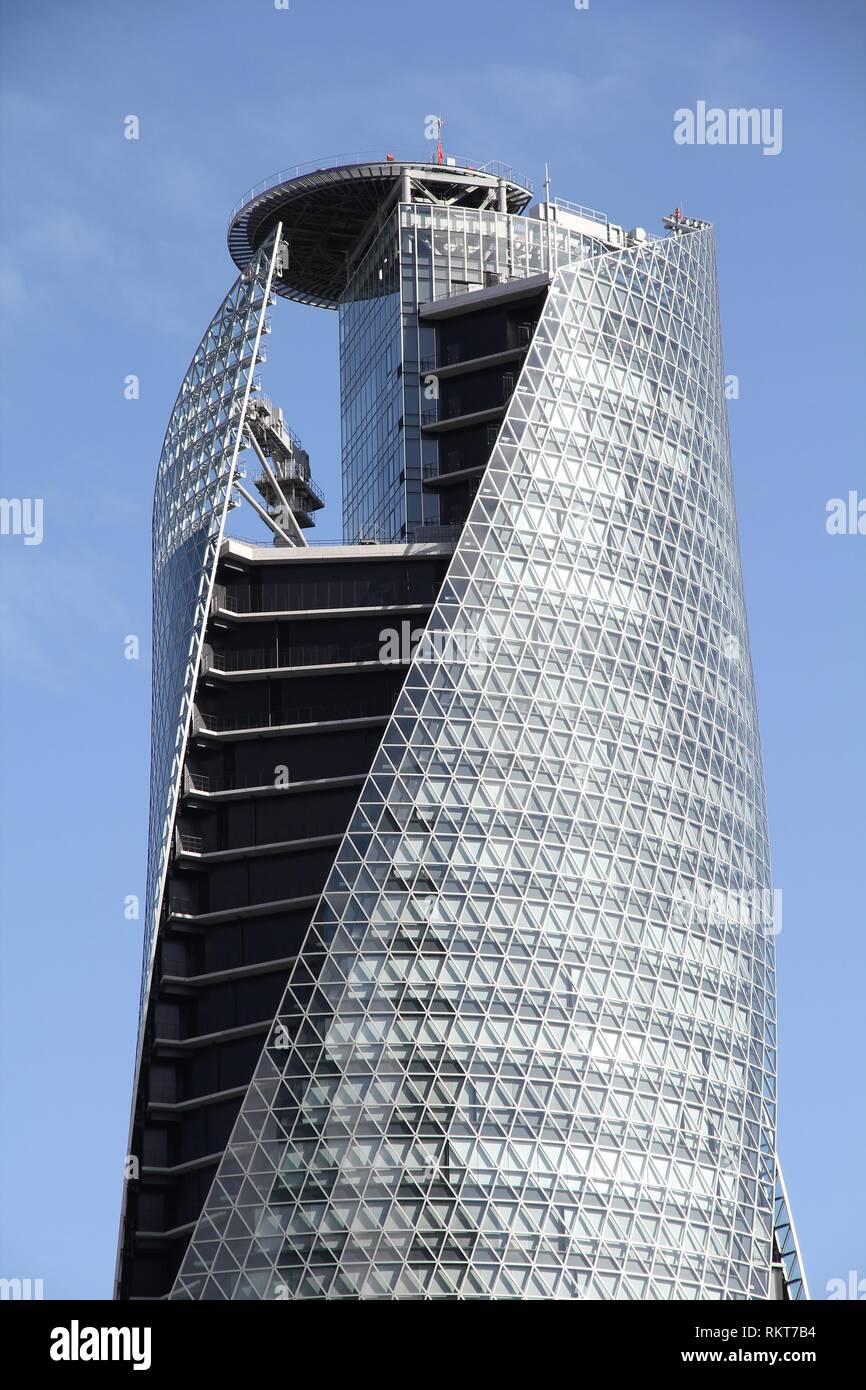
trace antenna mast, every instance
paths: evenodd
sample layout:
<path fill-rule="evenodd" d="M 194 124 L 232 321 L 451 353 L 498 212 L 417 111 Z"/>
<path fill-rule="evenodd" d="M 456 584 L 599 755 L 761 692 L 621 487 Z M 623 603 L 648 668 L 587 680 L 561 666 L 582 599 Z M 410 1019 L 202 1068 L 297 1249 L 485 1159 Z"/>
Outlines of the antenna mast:
<path fill-rule="evenodd" d="M 544 169 L 545 211 L 545 219 L 547 227 L 548 253 L 548 272 L 552 274 L 554 270 L 555 241 L 552 228 L 551 182 L 548 165 L 545 160 Z"/>

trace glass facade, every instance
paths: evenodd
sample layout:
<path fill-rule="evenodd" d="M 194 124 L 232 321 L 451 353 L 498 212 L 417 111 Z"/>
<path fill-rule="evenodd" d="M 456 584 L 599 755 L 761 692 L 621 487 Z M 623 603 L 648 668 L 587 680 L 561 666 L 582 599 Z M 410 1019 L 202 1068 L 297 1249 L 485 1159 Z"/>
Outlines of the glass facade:
<path fill-rule="evenodd" d="M 343 436 L 344 534 L 348 542 L 367 537 L 395 541 L 420 527 L 439 523 L 438 498 L 421 490 L 425 467 L 434 472 L 438 456 L 437 441 L 421 436 L 422 412 L 430 399 L 434 346 L 433 329 L 418 317 L 421 305 L 483 287 L 541 274 L 547 269 L 603 250 L 603 242 L 567 228 L 533 218 L 487 210 L 414 202 L 397 205 L 356 271 L 340 304 L 340 350 Z"/>
<path fill-rule="evenodd" d="M 239 276 L 214 316 L 186 372 L 170 417 L 157 470 L 153 517 L 153 681 L 150 809 L 142 1004 L 146 999 L 152 950 L 159 921 L 171 830 L 208 600 L 242 431 L 244 410 L 249 397 L 270 295 L 272 251 L 262 251 L 255 264 Z"/>
<path fill-rule="evenodd" d="M 401 435 L 402 387 L 400 371 L 401 317 L 397 220 L 392 216 L 352 278 L 340 306 L 340 347 L 344 537 L 349 541 L 365 538 L 399 537 L 404 518 L 401 513 L 403 456 Z"/>
<path fill-rule="evenodd" d="M 174 1298 L 767 1299 L 774 1229 L 775 1048 L 774 951 L 767 824 L 728 448 L 712 232 L 706 228 L 613 254 L 593 254 L 558 270 L 445 581 L 326 883 L 173 1291 Z M 402 289 L 381 266 L 386 292 L 347 305 L 343 342 L 361 380 L 365 333 L 383 382 L 393 363 L 379 357 L 371 314 L 392 325 L 400 297 L 443 294 L 508 251 L 513 226 L 496 214 L 464 216 L 400 207 Z M 394 514 L 394 461 L 381 500 L 366 490 L 361 467 L 347 480 L 348 532 Z M 359 384 L 348 432 L 350 453 L 364 422 Z M 526 220 L 524 273 L 531 273 L 534 234 Z"/>

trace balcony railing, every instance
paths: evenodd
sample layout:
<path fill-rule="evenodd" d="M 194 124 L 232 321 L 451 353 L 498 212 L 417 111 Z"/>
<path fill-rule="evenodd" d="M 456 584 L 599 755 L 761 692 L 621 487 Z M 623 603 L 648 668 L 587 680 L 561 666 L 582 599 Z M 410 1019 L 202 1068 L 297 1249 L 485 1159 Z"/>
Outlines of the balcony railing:
<path fill-rule="evenodd" d="M 369 529 L 355 538 L 328 538 L 306 535 L 307 545 L 314 547 L 343 548 L 360 544 L 398 546 L 413 544 L 454 544 L 459 538 L 461 527 L 454 525 L 431 525 L 410 526 L 404 535 L 398 536 Z M 254 538 L 227 534 L 224 539 L 266 548 L 278 560 L 287 553 L 274 547 L 272 542 L 265 539 L 260 535 Z M 298 559 L 299 552 L 292 550 L 293 559 Z"/>
<path fill-rule="evenodd" d="M 442 467 L 440 463 L 432 462 L 423 465 L 422 477 L 425 482 L 445 480 L 460 475 L 464 475 L 474 470 L 482 470 L 485 466 L 485 461 L 476 459 L 465 462 L 459 459 L 455 462 L 451 462 L 449 455 L 448 467 Z M 458 480 L 463 483 L 467 480 L 462 476 Z"/>
<path fill-rule="evenodd" d="M 287 709 L 257 710 L 235 715 L 221 715 L 199 712 L 198 717 L 203 729 L 208 732 L 218 733 L 332 722 L 356 719 L 375 718 L 387 719 L 390 715 L 391 706 L 384 707 L 381 701 L 375 705 L 371 702 L 347 704 L 336 707 L 310 706 Z M 198 774 L 190 774 L 190 779 L 197 790 L 214 790 L 210 787 L 198 786 L 196 782 L 210 780 L 198 778 Z"/>
<path fill-rule="evenodd" d="M 182 851 L 199 854 L 203 852 L 203 848 L 204 842 L 202 836 L 191 835 L 184 832 L 178 832 L 178 837 Z"/>
<path fill-rule="evenodd" d="M 274 648 L 255 648 L 211 653 L 208 659 L 208 669 L 225 673 L 262 670 L 286 669 L 300 667 L 375 661 L 380 660 L 381 641 L 356 644 L 340 644 L 336 643 L 301 646 L 293 645 L 284 649 Z"/>
<path fill-rule="evenodd" d="M 313 496 L 324 506 L 325 502 L 324 494 L 306 473 L 301 464 L 291 462 L 281 463 L 272 459 L 271 466 L 278 482 L 296 483 L 304 490 L 309 492 Z M 256 476 L 256 482 L 263 481 L 269 482 L 267 475 L 263 470 Z"/>
<path fill-rule="evenodd" d="M 192 897 L 172 894 L 169 900 L 169 913 L 173 915 L 195 915 L 198 911 L 198 904 Z"/>
<path fill-rule="evenodd" d="M 429 608 L 429 591 L 423 597 L 414 592 L 407 575 L 402 582 L 378 583 L 369 580 L 319 581 L 300 583 L 264 584 L 259 588 L 245 587 L 229 588 L 218 586 L 215 593 L 215 607 L 238 614 L 284 612 L 302 612 L 314 610 L 370 607 L 375 608 L 424 603 Z"/>
<path fill-rule="evenodd" d="M 454 420 L 479 414 L 489 411 L 499 411 L 509 403 L 514 389 L 514 376 L 507 376 L 502 378 L 499 401 L 465 403 L 462 399 L 454 399 L 441 403 L 441 409 L 429 407 L 421 411 L 421 426 L 428 426 L 450 420 Z"/>
<path fill-rule="evenodd" d="M 355 152 L 333 156 L 296 165 L 271 175 L 252 187 L 232 208 L 228 218 L 230 222 L 248 202 L 273 188 L 309 173 L 356 164 L 375 162 L 384 164 L 393 160 L 399 163 L 410 163 L 420 168 L 433 165 L 438 168 L 467 169 L 503 178 L 532 194 L 533 186 L 530 180 L 500 161 L 477 162 L 455 155 L 446 155 L 444 165 L 437 165 L 435 159 L 435 148 L 431 145 L 430 149 L 424 151 L 421 159 L 405 154 L 390 154 L 390 158 L 380 150 Z"/>

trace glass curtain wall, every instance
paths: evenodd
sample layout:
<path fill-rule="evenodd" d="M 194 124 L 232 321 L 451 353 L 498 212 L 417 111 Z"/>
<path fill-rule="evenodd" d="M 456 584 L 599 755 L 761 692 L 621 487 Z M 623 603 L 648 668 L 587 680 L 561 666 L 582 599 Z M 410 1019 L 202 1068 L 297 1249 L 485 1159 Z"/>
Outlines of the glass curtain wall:
<path fill-rule="evenodd" d="M 434 328 L 418 317 L 424 303 L 543 273 L 549 267 L 572 263 L 604 249 L 603 242 L 536 219 L 493 211 L 410 202 L 396 207 L 351 279 L 340 306 L 340 335 L 345 538 L 350 542 L 362 539 L 399 540 L 439 521 L 437 495 L 422 492 L 423 468 L 435 473 L 439 454 L 436 439 L 422 437 L 422 411 L 436 399 Z"/>

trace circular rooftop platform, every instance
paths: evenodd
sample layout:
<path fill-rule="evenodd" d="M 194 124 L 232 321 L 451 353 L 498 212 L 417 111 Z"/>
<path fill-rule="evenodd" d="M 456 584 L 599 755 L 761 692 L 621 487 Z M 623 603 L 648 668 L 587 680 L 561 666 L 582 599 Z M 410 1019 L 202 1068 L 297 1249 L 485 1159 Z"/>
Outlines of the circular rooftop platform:
<path fill-rule="evenodd" d="M 289 247 L 289 268 L 274 284 L 275 292 L 287 298 L 334 309 L 347 282 L 347 259 L 382 205 L 397 193 L 402 173 L 408 170 L 421 197 L 426 188 L 432 199 L 462 206 L 496 206 L 491 200 L 502 184 L 508 212 L 520 213 L 532 198 L 532 185 L 507 167 L 494 162 L 478 165 L 446 157 L 445 163 L 393 159 L 320 165 L 281 173 L 254 189 L 233 209 L 228 230 L 228 248 L 238 269 L 245 269 L 280 221 Z"/>

